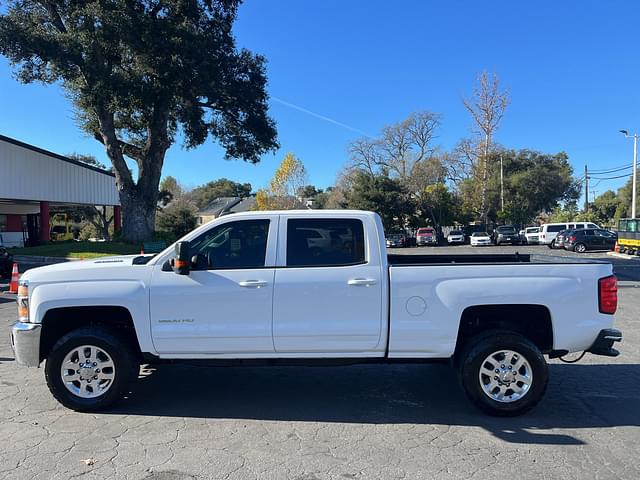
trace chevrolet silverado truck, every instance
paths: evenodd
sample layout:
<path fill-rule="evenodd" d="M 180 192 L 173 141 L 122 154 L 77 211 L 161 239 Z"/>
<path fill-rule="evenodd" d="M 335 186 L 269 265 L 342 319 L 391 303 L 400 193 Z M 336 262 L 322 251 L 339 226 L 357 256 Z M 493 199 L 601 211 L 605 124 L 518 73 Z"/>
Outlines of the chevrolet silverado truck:
<path fill-rule="evenodd" d="M 621 332 L 612 328 L 617 304 L 617 286 L 610 263 L 532 263 L 527 255 L 387 255 L 381 218 L 372 212 L 341 210 L 250 212 L 223 216 L 196 229 L 159 254 L 106 258 L 53 265 L 27 271 L 19 282 L 17 323 L 12 326 L 12 344 L 18 365 L 37 367 L 45 361 L 44 375 L 51 393 L 62 405 L 81 412 L 105 409 L 129 392 L 130 382 L 138 376 L 139 365 L 167 362 L 196 362 L 214 365 L 292 365 L 421 362 L 447 361 L 457 370 L 462 388 L 471 402 L 489 414 L 508 416 L 524 413 L 540 401 L 547 387 L 548 371 L 545 355 L 552 358 L 583 351 L 606 356 L 617 356 L 613 343 L 621 340 Z"/>

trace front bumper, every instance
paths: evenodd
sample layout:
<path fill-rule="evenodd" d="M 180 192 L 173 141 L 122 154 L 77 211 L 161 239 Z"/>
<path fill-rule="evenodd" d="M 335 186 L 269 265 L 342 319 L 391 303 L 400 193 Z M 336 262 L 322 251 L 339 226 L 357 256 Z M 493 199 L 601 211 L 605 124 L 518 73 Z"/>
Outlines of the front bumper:
<path fill-rule="evenodd" d="M 16 362 L 21 365 L 29 367 L 38 367 L 40 363 L 40 344 L 41 324 L 17 322 L 13 325 L 11 333 L 11 345 L 14 352 Z"/>
<path fill-rule="evenodd" d="M 587 351 L 593 354 L 614 357 L 618 356 L 621 353 L 616 349 L 612 348 L 614 343 L 622 341 L 622 331 L 615 329 L 602 329 L 599 333 L 596 339 L 592 345 Z"/>

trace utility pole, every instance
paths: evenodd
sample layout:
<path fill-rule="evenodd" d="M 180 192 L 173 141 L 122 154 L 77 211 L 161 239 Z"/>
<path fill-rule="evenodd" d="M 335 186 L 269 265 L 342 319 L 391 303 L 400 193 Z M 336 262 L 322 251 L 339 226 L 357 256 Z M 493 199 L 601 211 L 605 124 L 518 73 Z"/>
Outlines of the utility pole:
<path fill-rule="evenodd" d="M 589 181 L 588 172 L 588 168 L 586 164 L 585 167 L 585 205 L 584 210 L 585 208 L 585 213 L 588 213 L 589 209 L 588 198 L 588 179 Z"/>
<path fill-rule="evenodd" d="M 637 134 L 630 135 L 627 130 L 619 130 L 625 137 L 632 137 L 634 140 L 634 152 L 633 161 L 632 184 L 632 196 L 631 217 L 636 219 L 636 200 L 637 192 L 636 188 L 637 182 L 637 142 L 639 135 Z"/>
<path fill-rule="evenodd" d="M 636 188 L 637 166 L 637 145 L 638 135 L 634 133 L 633 139 L 634 137 L 634 152 L 633 163 L 632 186 L 632 212 L 631 217 L 636 219 L 636 196 L 637 192 Z"/>
<path fill-rule="evenodd" d="M 500 158 L 500 172 L 501 192 L 501 209 L 503 213 L 504 211 L 504 194 L 503 173 L 503 156 L 501 153 Z"/>

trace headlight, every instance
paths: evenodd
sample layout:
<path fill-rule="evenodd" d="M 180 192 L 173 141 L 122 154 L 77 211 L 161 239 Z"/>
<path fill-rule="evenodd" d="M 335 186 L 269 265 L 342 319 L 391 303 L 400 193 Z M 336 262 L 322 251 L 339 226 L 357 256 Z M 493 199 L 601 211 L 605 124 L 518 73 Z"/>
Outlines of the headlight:
<path fill-rule="evenodd" d="M 29 322 L 29 306 L 28 285 L 28 281 L 22 279 L 19 283 L 17 298 L 18 308 L 18 318 L 20 322 Z"/>

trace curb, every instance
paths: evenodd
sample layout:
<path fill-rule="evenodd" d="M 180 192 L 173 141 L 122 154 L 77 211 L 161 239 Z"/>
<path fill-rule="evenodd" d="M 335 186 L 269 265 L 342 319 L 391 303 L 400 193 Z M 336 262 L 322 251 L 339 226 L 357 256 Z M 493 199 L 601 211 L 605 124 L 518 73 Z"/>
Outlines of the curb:
<path fill-rule="evenodd" d="M 610 252 L 605 253 L 609 256 L 611 256 L 627 260 L 635 260 L 640 261 L 640 257 L 628 255 L 610 251 Z"/>

